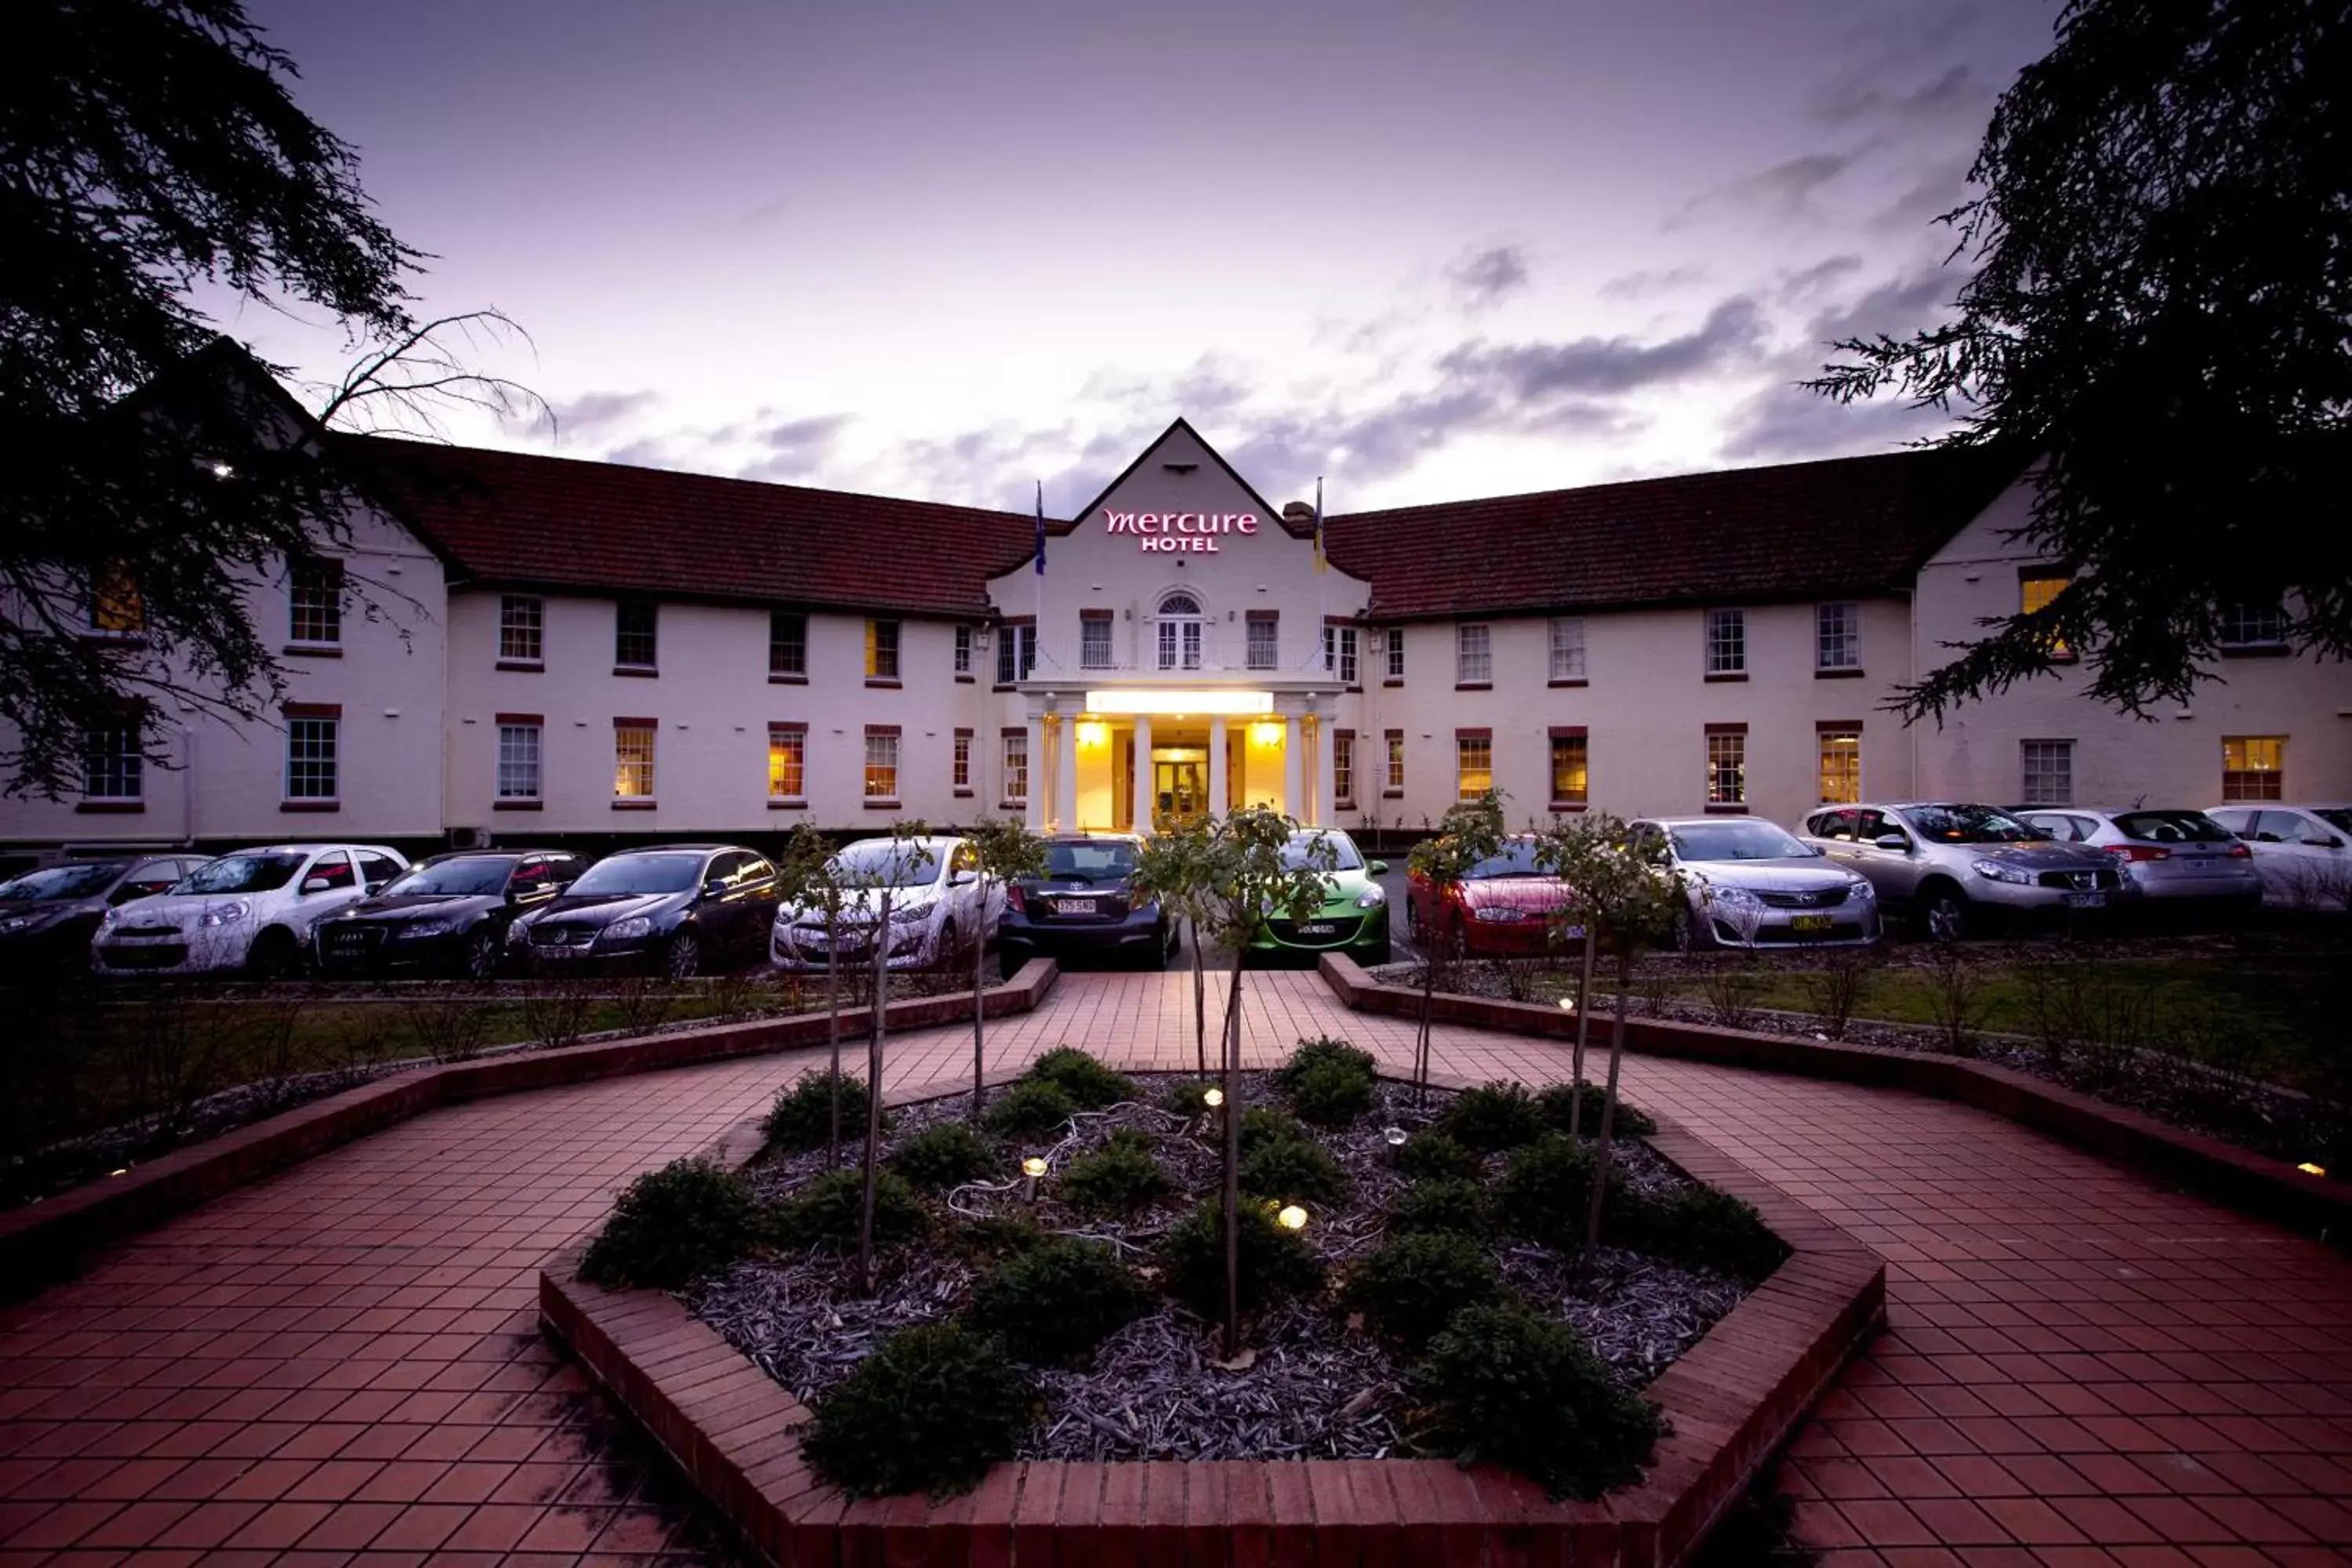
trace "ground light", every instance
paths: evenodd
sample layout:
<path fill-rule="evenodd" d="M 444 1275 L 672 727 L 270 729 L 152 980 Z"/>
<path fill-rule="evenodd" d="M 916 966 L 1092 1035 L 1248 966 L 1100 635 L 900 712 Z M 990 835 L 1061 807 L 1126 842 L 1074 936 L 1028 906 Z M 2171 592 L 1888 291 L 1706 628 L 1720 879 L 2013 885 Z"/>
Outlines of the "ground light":
<path fill-rule="evenodd" d="M 1279 1210 L 1276 1215 L 1277 1222 L 1285 1228 L 1293 1231 L 1303 1230 L 1307 1222 L 1307 1213 L 1302 1206 L 1295 1204 L 1286 1205 Z"/>
<path fill-rule="evenodd" d="M 1384 1130 L 1382 1136 L 1388 1157 L 1392 1163 L 1399 1157 L 1407 1142 L 1407 1134 L 1402 1127 L 1391 1126 Z"/>
<path fill-rule="evenodd" d="M 2315 1176 L 2324 1176 L 2326 1173 L 2325 1168 L 2315 1163 L 2306 1162 L 2299 1164 L 2296 1168 L 2302 1173 Z"/>
<path fill-rule="evenodd" d="M 1024 1178 L 1024 1201 L 1034 1204 L 1038 1179 L 1047 1172 L 1048 1164 L 1045 1159 L 1034 1155 L 1023 1159 L 1021 1166 Z"/>
<path fill-rule="evenodd" d="M 1223 1105 L 1224 1097 L 1221 1089 L 1211 1087 L 1204 1090 L 1202 1097 L 1203 1105 L 1213 1110 Z"/>

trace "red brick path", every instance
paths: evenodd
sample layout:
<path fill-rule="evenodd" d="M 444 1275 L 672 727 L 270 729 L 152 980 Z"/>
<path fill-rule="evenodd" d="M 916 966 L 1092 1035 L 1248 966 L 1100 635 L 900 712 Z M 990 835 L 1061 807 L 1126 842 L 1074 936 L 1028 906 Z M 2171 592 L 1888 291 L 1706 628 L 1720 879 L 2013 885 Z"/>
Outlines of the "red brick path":
<path fill-rule="evenodd" d="M 392 1566 L 425 1553 L 487 1566 L 720 1551 L 532 1331 L 537 1260 L 593 1222 L 629 1174 L 707 1142 L 811 1062 L 807 1054 L 662 1073 L 439 1110 L 207 1206 L 110 1254 L 80 1279 L 0 1313 L 0 1568 L 141 1562 Z M 1727 1150 L 1885 1253 L 1893 1326 L 1801 1435 L 1780 1479 L 1824 1564 L 2314 1563 L 2352 1558 L 2352 1262 L 1973 1110 L 1882 1091 L 1634 1058 L 1627 1092 Z M 1138 1068 L 1190 1063 L 1190 976 L 1071 975 L 1041 1012 L 990 1026 L 992 1067 L 1076 1042 Z M 1278 1058 L 1300 1034 L 1342 1033 L 1401 1065 L 1410 1058 L 1410 1025 L 1341 1012 L 1313 974 L 1252 974 L 1246 1018 L 1253 1059 Z M 1550 1045 L 1449 1028 L 1436 1041 L 1441 1071 L 1542 1081 L 1564 1075 L 1565 1052 Z M 898 1042 L 890 1079 L 908 1090 L 969 1073 L 970 1032 L 946 1028 Z"/>

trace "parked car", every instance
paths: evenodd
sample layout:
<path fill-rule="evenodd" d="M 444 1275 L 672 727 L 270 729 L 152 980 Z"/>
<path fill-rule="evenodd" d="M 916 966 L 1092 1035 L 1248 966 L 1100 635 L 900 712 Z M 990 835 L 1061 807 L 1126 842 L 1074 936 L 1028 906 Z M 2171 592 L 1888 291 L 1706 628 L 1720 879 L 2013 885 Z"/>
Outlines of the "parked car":
<path fill-rule="evenodd" d="M 776 869 L 767 859 L 749 849 L 729 845 L 671 844 L 618 852 L 590 866 L 558 895 L 511 921 L 506 939 L 515 961 L 543 973 L 646 972 L 677 980 L 756 957 L 780 895 Z"/>
<path fill-rule="evenodd" d="M 410 972 L 488 981 L 495 976 L 501 962 L 508 928 L 516 918 L 560 895 L 581 873 L 586 862 L 578 855 L 557 851 L 455 852 L 416 864 L 377 894 L 318 922 L 314 945 L 320 971 L 332 977 Z"/>
<path fill-rule="evenodd" d="M 2159 907 L 2178 911 L 2249 909 L 2263 902 L 2263 883 L 2249 847 L 2203 812 L 2178 809 L 2135 809 L 2122 812 L 2068 807 L 2021 809 L 2019 818 L 2059 841 L 2085 844 L 2114 856 L 2128 889 L 2151 913 Z"/>
<path fill-rule="evenodd" d="M 267 846 L 226 855 L 202 865 L 163 894 L 110 910 L 99 924 L 91 948 L 100 972 L 186 974 L 242 970 L 258 979 L 278 979 L 292 974 L 309 960 L 316 923 L 380 889 L 408 867 L 401 853 L 379 845 L 298 843 Z"/>
<path fill-rule="evenodd" d="M 1135 959 L 1164 970 L 1181 941 L 1173 922 L 1155 899 L 1136 897 L 1134 880 L 1142 838 L 1133 834 L 1086 833 L 1050 837 L 1045 843 L 1046 862 L 1044 875 L 1009 883 L 997 929 L 1002 973 L 1008 978 L 1031 957 Z"/>
<path fill-rule="evenodd" d="M 0 973 L 22 977 L 79 971 L 89 967 L 92 936 L 109 910 L 165 891 L 209 858 L 196 854 L 135 854 L 66 862 L 28 870 L 0 884 Z"/>
<path fill-rule="evenodd" d="M 1567 899 L 1565 885 L 1536 862 L 1537 839 L 1530 834 L 1507 837 L 1499 852 L 1471 866 L 1463 879 L 1441 889 L 1417 871 L 1407 875 L 1405 906 L 1408 932 L 1417 944 L 1447 943 L 1461 954 L 1475 957 L 1538 956 L 1570 934 L 1559 917 Z M 1580 941 L 1581 927 L 1573 933 Z"/>
<path fill-rule="evenodd" d="M 1826 858 L 1823 851 L 1761 818 L 1703 817 L 1638 820 L 1630 826 L 1635 852 L 1675 871 L 1685 899 L 1675 918 L 1674 944 L 1684 951 L 1707 946 L 1869 945 L 1883 933 L 1874 888 L 1861 872 Z"/>
<path fill-rule="evenodd" d="M 2012 921 L 2107 910 L 2122 890 L 2121 874 L 2110 856 L 2086 847 L 2060 843 L 2000 808 L 1972 803 L 1911 803 L 1824 807 L 1806 816 L 1803 837 L 1833 860 L 1864 875 L 1874 888 L 1881 905 L 1909 914 L 1935 940 L 1954 940 L 1998 918 Z"/>
<path fill-rule="evenodd" d="M 1334 828 L 1311 828 L 1293 833 L 1283 853 L 1291 869 L 1323 868 L 1325 896 L 1320 905 L 1302 920 L 1293 921 L 1286 912 L 1270 921 L 1251 944 L 1251 952 L 1262 958 L 1288 953 L 1312 957 L 1324 952 L 1341 951 L 1366 966 L 1388 963 L 1391 952 L 1386 893 L 1376 879 L 1388 872 L 1386 861 L 1365 859 L 1348 833 Z"/>
<path fill-rule="evenodd" d="M 857 840 L 841 848 L 829 864 L 846 889 L 835 932 L 829 932 L 824 908 L 809 900 L 778 908 L 770 937 L 770 956 L 780 966 L 806 970 L 873 962 L 875 929 L 886 899 L 889 907 L 885 964 L 893 969 L 919 967 L 956 952 L 964 941 L 987 941 L 1007 902 L 1003 886 L 991 882 L 983 903 L 975 850 L 961 837 L 939 836 L 904 839 L 883 837 Z"/>
<path fill-rule="evenodd" d="M 2210 808 L 2205 815 L 2246 843 L 2263 883 L 2264 902 L 2281 907 L 2315 910 L 2352 910 L 2352 804 L 2263 805 L 2258 806 L 2225 805 Z"/>

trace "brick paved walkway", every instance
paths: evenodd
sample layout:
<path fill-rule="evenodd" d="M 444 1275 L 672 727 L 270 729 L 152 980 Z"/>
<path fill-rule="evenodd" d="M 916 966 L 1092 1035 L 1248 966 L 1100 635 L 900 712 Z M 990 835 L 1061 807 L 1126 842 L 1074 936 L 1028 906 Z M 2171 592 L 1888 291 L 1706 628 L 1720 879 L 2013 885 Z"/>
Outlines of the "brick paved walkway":
<path fill-rule="evenodd" d="M 0 1568 L 138 1562 L 392 1566 L 419 1558 L 531 1565 L 729 1552 L 533 1332 L 532 1289 L 539 1258 L 594 1222 L 621 1182 L 751 1114 L 813 1058 L 803 1055 L 665 1073 L 440 1110 L 220 1201 L 112 1252 L 80 1279 L 0 1313 Z M 1975 1111 L 1888 1092 L 1633 1058 L 1627 1093 L 1732 1152 L 1887 1257 L 1892 1327 L 1801 1434 L 1780 1477 L 1822 1564 L 2316 1563 L 2352 1558 L 2352 1262 Z M 991 1026 L 991 1065 L 1013 1066 L 1053 1044 L 1079 1043 L 1138 1068 L 1190 1061 L 1190 976 L 1070 975 L 1042 1012 Z M 1302 1034 L 1342 1033 L 1399 1065 L 1410 1058 L 1411 1026 L 1340 1011 L 1312 974 L 1253 974 L 1246 1016 L 1253 1059 L 1276 1058 Z M 1562 1051 L 1511 1037 L 1445 1028 L 1435 1042 L 1441 1071 L 1545 1081 L 1565 1073 Z M 910 1090 L 969 1072 L 970 1032 L 948 1028 L 896 1043 L 891 1084 Z"/>

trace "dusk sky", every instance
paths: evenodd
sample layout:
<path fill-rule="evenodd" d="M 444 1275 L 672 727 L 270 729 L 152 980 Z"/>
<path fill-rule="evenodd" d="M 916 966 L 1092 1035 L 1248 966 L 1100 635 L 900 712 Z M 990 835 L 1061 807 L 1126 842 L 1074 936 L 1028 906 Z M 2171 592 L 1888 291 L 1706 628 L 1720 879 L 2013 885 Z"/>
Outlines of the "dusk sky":
<path fill-rule="evenodd" d="M 1083 503 L 1174 416 L 1185 415 L 1276 503 L 1308 495 L 1319 472 L 1335 511 L 1544 489 L 1631 476 L 1883 449 L 1931 426 L 1892 405 L 1843 411 L 1791 386 L 1843 332 L 1928 325 L 1961 279 L 1933 216 L 1955 204 L 1995 94 L 2049 46 L 2053 0 L 1665 0 L 1507 4 L 1110 4 L 552 0 L 251 0 L 251 14 L 300 65 L 303 105 L 362 152 L 363 182 L 399 236 L 436 257 L 418 287 L 426 314 L 498 306 L 530 330 L 537 353 L 486 353 L 558 406 L 558 434 L 457 426 L 463 440 L 1024 510 L 1037 479 L 1057 515 Z M 345 357 L 337 339 L 251 309 L 226 324 L 273 358 L 328 375 Z"/>

